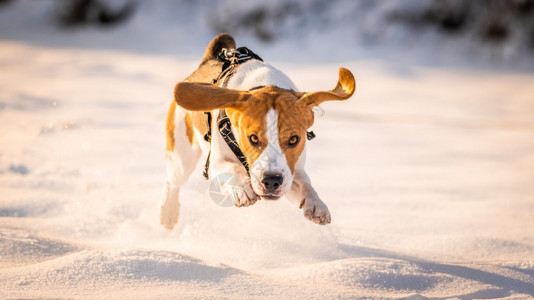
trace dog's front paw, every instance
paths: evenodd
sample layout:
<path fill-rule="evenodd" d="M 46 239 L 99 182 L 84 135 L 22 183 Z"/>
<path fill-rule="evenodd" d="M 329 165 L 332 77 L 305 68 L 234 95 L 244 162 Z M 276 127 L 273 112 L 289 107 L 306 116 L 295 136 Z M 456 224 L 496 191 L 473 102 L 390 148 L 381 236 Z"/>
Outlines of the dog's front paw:
<path fill-rule="evenodd" d="M 331 216 L 329 211 L 327 207 L 320 199 L 312 197 L 306 197 L 301 202 L 300 206 L 303 210 L 304 216 L 311 221 L 318 224 L 323 225 L 331 223 Z"/>
<path fill-rule="evenodd" d="M 210 187 L 210 193 L 214 201 L 220 205 L 227 206 L 233 205 L 237 207 L 242 207 L 254 204 L 260 197 L 254 192 L 250 183 L 250 178 L 249 180 L 245 174 L 241 176 L 234 173 L 226 172 L 228 173 L 222 173 L 216 176 Z M 213 198 L 215 194 L 215 198 Z"/>
<path fill-rule="evenodd" d="M 237 207 L 245 207 L 251 205 L 252 205 L 257 202 L 260 198 L 253 190 L 250 184 L 245 183 L 243 186 L 239 187 L 233 189 L 232 194 L 232 198 L 234 201 L 234 205 Z"/>

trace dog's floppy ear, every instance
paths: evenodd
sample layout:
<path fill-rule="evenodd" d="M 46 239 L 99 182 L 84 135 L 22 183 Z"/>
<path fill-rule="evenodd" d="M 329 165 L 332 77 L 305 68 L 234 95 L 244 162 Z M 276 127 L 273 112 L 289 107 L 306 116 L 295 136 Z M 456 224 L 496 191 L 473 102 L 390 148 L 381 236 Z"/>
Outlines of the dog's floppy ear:
<path fill-rule="evenodd" d="M 314 107 L 325 101 L 334 100 L 345 100 L 351 97 L 356 89 L 356 85 L 355 80 L 353 74 L 349 70 L 344 68 L 339 68 L 339 77 L 338 82 L 334 89 L 330 91 L 322 91 L 318 92 L 304 93 L 300 99 L 300 101 L 304 101 L 307 106 Z"/>
<path fill-rule="evenodd" d="M 174 93 L 174 98 L 178 105 L 190 111 L 209 111 L 224 108 L 230 108 L 239 109 L 243 103 L 250 95 L 250 93 L 246 91 L 241 91 L 222 88 L 212 84 L 202 83 L 181 82 L 176 85 Z"/>

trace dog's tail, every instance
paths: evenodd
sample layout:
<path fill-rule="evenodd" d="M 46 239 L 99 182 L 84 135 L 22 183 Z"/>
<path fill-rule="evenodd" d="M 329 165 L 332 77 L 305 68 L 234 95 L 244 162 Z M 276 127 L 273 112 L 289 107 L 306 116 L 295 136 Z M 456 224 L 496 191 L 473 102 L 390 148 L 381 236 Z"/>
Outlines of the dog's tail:
<path fill-rule="evenodd" d="M 202 60 L 202 63 L 212 59 L 216 59 L 218 54 L 223 48 L 230 49 L 235 49 L 235 41 L 233 37 L 229 34 L 223 33 L 214 38 L 207 47 Z"/>

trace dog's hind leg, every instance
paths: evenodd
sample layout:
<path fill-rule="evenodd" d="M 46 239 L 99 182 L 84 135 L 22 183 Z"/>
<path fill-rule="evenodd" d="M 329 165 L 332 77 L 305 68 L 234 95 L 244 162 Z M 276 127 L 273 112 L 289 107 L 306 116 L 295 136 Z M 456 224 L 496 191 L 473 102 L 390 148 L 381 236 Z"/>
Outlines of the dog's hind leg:
<path fill-rule="evenodd" d="M 191 123 L 191 116 L 179 108 L 177 110 L 174 100 L 169 110 L 167 118 L 167 143 L 166 162 L 167 176 L 164 188 L 164 194 L 160 214 L 160 221 L 162 225 L 168 229 L 172 229 L 177 224 L 180 209 L 179 198 L 180 187 L 184 184 L 189 177 L 197 163 L 201 151 L 197 143 L 195 143 L 193 131 Z"/>

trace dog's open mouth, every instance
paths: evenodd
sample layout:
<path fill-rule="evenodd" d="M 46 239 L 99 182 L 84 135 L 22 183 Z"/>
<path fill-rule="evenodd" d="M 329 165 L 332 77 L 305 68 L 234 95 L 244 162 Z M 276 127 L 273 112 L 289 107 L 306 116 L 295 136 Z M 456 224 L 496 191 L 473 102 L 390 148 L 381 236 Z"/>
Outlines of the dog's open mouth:
<path fill-rule="evenodd" d="M 277 200 L 281 197 L 279 195 L 271 194 L 267 194 L 263 195 L 260 195 L 261 198 L 265 200 Z"/>

